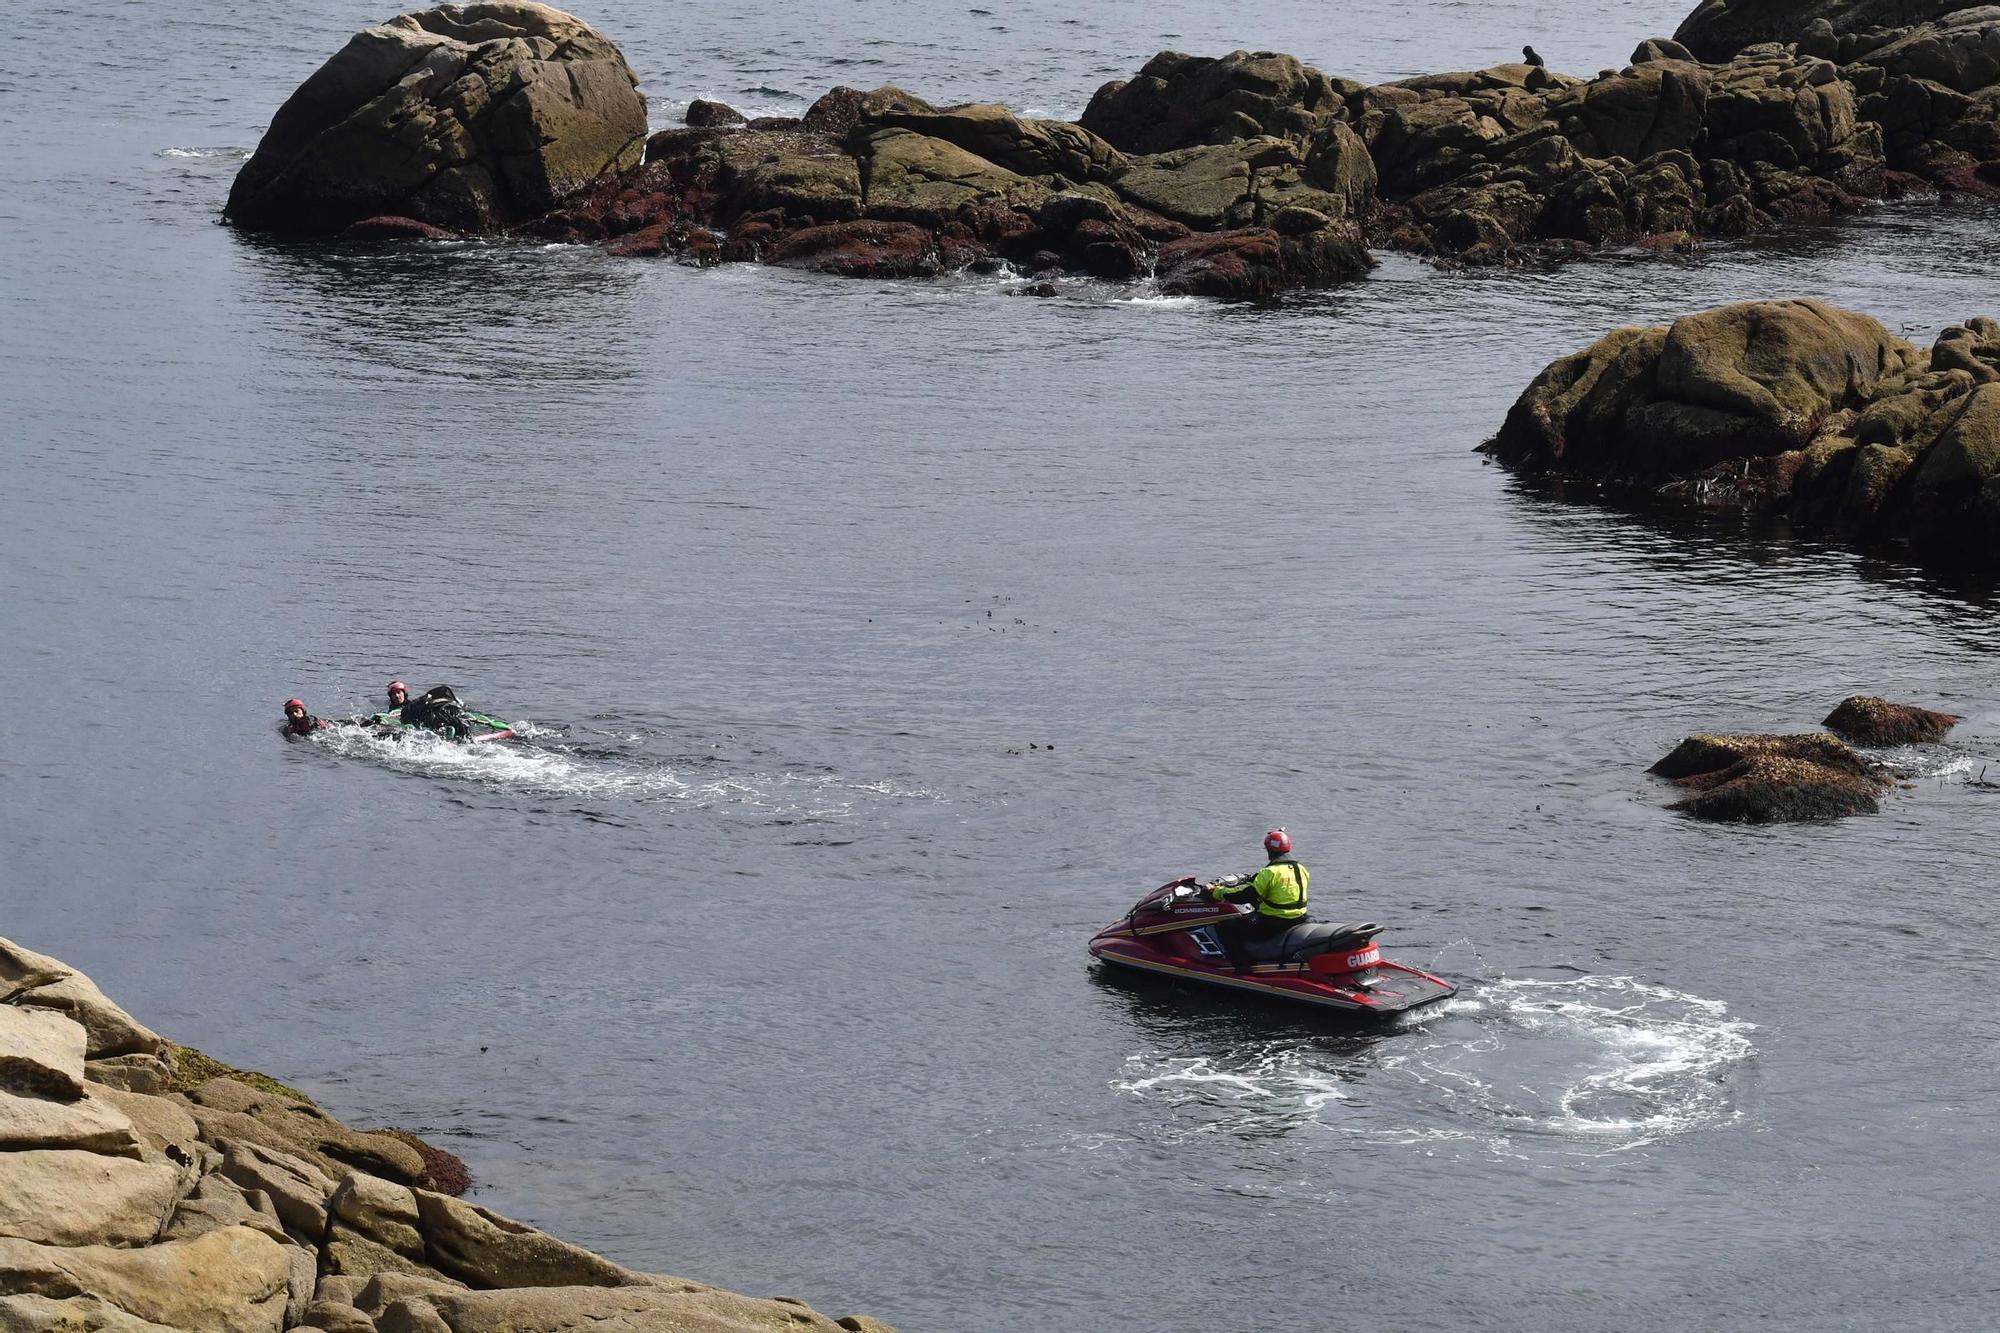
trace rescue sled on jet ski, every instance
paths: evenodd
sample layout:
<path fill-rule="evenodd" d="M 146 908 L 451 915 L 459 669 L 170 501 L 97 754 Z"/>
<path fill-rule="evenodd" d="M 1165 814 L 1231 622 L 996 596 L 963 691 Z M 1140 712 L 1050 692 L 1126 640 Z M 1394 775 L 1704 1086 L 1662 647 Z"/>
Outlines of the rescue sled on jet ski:
<path fill-rule="evenodd" d="M 395 736 L 426 732 L 457 741 L 472 743 L 503 740 L 515 737 L 516 732 L 508 721 L 466 709 L 449 685 L 440 685 L 408 701 L 399 708 L 360 720 L 358 724 L 373 730 L 378 736 Z"/>
<path fill-rule="evenodd" d="M 1236 966 L 1214 928 L 1255 908 L 1216 900 L 1193 878 L 1182 878 L 1149 892 L 1119 921 L 1099 932 L 1089 943 L 1090 955 L 1109 966 L 1164 976 L 1360 1016 L 1394 1014 L 1448 998 L 1457 988 L 1442 978 L 1384 958 L 1375 940 L 1383 928 L 1372 923 L 1346 925 L 1305 921 L 1280 934 L 1240 943 L 1245 966 Z"/>

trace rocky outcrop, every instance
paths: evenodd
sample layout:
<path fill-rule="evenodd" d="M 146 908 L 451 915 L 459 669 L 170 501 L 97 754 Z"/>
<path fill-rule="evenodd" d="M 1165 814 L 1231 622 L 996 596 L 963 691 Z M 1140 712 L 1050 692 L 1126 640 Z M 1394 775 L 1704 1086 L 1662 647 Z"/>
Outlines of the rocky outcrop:
<path fill-rule="evenodd" d="M 1911 705 L 1894 703 L 1874 696 L 1852 696 L 1842 701 L 1821 723 L 1850 744 L 1874 747 L 1935 743 L 1942 740 L 1959 720 L 1956 716 Z"/>
<path fill-rule="evenodd" d="M 366 218 L 399 217 L 460 231 L 491 232 L 544 215 L 598 177 L 638 164 L 647 130 L 645 103 L 632 72 L 613 42 L 571 15 L 527 0 L 478 0 L 406 14 L 357 34 L 283 104 L 232 187 L 224 216 L 245 229 L 292 235 L 330 235 Z"/>
<path fill-rule="evenodd" d="M 1524 391 L 1485 451 L 1523 472 L 1650 489 L 1690 505 L 1781 512 L 1802 528 L 1832 531 L 1861 545 L 1893 545 L 1924 561 L 1961 569 L 2000 570 L 2000 322 L 1978 317 L 1943 330 L 1928 350 L 1905 342 L 1870 318 L 1811 301 L 1748 302 L 1684 317 L 1669 327 L 1615 329 L 1590 347 L 1552 362 Z"/>
<path fill-rule="evenodd" d="M 1363 90 L 1359 83 L 1334 81 L 1291 56 L 1277 53 L 1239 51 L 1217 59 L 1172 52 L 1159 52 L 1132 80 L 1107 83 L 1095 95 L 1077 123 L 1122 151 L 1137 154 L 1159 153 L 1192 146 L 1225 144 L 1239 139 L 1269 137 L 1312 141 L 1331 125 L 1349 119 L 1348 97 Z"/>
<path fill-rule="evenodd" d="M 1710 821 L 1763 823 L 1820 820 L 1879 811 L 1879 794 L 1891 784 L 1887 771 L 1850 750 L 1833 736 L 1822 734 L 1778 735 L 1699 734 L 1689 737 L 1647 771 L 1689 791 L 1672 808 Z"/>
<path fill-rule="evenodd" d="M 691 101 L 684 115 L 684 123 L 691 128 L 714 128 L 744 125 L 748 119 L 740 112 L 724 103 L 700 98 Z"/>
<path fill-rule="evenodd" d="M 337 1333 L 549 1333 L 614 1328 L 631 1333 L 741 1333 L 772 1328 L 893 1333 L 877 1321 L 852 1317 L 835 1322 L 788 1298 L 756 1300 L 679 1278 L 637 1272 L 503 1216 L 431 1189 L 436 1151 L 407 1136 L 352 1131 L 291 1088 L 171 1045 L 132 1020 L 75 970 L 0 938 L 0 1330 L 40 1333 L 279 1333 L 298 1327 Z M 145 1090 L 97 1082 L 95 1074 L 113 1071 Z"/>
<path fill-rule="evenodd" d="M 1840 38 L 1846 38 L 1850 55 L 1863 34 L 1906 28 L 1970 7 L 1961 0 L 1704 0 L 1676 31 L 1675 38 L 1703 60 L 1726 60 L 1753 44 L 1797 42 L 1828 58 L 1841 54 Z"/>
<path fill-rule="evenodd" d="M 477 5 L 412 14 L 362 34 L 287 104 L 233 191 L 228 216 L 245 225 L 387 237 L 424 225 L 486 230 L 509 225 L 552 240 L 609 242 L 622 255 L 677 255 L 694 264 L 776 258 L 850 276 L 917 276 L 1007 262 L 1032 273 L 1059 266 L 1117 279 L 1167 271 L 1168 250 L 1236 252 L 1243 261 L 1192 272 L 1242 272 L 1246 280 L 1182 279 L 1178 289 L 1244 296 L 1347 280 L 1368 271 L 1370 246 L 1409 250 L 1451 263 L 1498 263 L 1619 245 L 1666 252 L 1792 220 L 1823 219 L 1918 190 L 2000 195 L 2000 7 L 1948 10 L 1907 0 L 1804 0 L 1768 5 L 1712 0 L 1672 39 L 1642 41 L 1628 66 L 1585 80 L 1518 63 L 1365 86 L 1272 52 L 1155 55 L 1134 78 L 1102 86 L 1077 123 L 1019 117 L 990 103 L 939 107 L 899 87 L 831 90 L 798 119 L 741 120 L 720 103 L 691 103 L 687 128 L 653 135 L 641 166 L 630 167 L 635 98 L 614 47 L 586 28 L 555 50 L 520 35 L 536 5 Z M 1266 263 L 1239 234 L 1271 231 L 1308 262 Z M 558 116 L 542 93 L 560 66 L 577 96 Z M 822 229 L 859 223 L 915 227 L 929 234 L 921 247 L 902 232 Z M 1116 210 L 1104 218 L 1049 202 L 1077 194 Z M 478 62 L 504 61 L 507 98 L 469 91 L 500 77 Z M 1236 234 L 1238 241 L 1192 245 L 1190 236 Z M 518 16 L 467 22 L 470 11 Z"/>

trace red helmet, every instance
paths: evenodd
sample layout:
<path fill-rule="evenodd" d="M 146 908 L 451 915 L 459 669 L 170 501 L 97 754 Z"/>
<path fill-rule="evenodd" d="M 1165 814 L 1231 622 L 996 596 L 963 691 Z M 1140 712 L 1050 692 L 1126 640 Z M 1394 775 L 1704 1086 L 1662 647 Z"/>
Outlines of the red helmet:
<path fill-rule="evenodd" d="M 297 698 L 291 698 L 286 701 L 284 705 L 284 710 L 288 715 L 295 709 L 302 713 L 306 711 L 306 706 L 302 700 Z"/>
<path fill-rule="evenodd" d="M 407 696 L 409 692 L 407 685 L 399 680 L 388 683 L 387 692 L 391 696 L 400 693 Z"/>
<path fill-rule="evenodd" d="M 1288 854 L 1292 851 L 1292 843 L 1287 831 L 1281 828 L 1267 833 L 1262 841 L 1267 854 L 1275 857 Z"/>

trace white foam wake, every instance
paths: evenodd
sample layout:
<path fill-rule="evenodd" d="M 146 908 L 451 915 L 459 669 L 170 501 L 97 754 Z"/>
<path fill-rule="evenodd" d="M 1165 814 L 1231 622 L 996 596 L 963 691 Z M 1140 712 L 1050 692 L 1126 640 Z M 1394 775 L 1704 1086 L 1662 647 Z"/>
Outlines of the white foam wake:
<path fill-rule="evenodd" d="M 938 799 L 934 792 L 885 781 L 863 781 L 826 773 L 766 772 L 695 774 L 656 762 L 580 755 L 534 743 L 534 738 L 557 734 L 523 721 L 513 724 L 523 740 L 458 743 L 428 733 L 406 732 L 384 736 L 359 727 L 338 727 L 315 734 L 314 741 L 333 754 L 369 761 L 397 771 L 477 783 L 493 789 L 531 795 L 630 801 L 685 801 L 699 806 L 736 805 L 791 818 L 834 819 L 853 814 L 862 802 L 884 798 Z"/>
<path fill-rule="evenodd" d="M 1527 1156 L 1539 1151 L 1593 1155 L 1627 1150 L 1736 1117 L 1729 1072 L 1754 1055 L 1753 1024 L 1730 1017 L 1725 1003 L 1625 977 L 1587 976 L 1560 980 L 1508 978 L 1470 985 L 1461 995 L 1376 1035 L 1328 1039 L 1306 1035 L 1240 1042 L 1200 1055 L 1143 1052 L 1130 1057 L 1112 1087 L 1133 1096 L 1162 1102 L 1176 1111 L 1175 1132 L 1202 1132 L 1305 1123 L 1382 1143 L 1459 1144 L 1506 1155 Z"/>

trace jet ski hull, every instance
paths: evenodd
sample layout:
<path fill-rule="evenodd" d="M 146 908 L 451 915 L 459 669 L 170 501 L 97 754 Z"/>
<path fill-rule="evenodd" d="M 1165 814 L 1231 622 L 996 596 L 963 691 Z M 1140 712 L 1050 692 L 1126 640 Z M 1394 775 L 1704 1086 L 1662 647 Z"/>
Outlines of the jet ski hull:
<path fill-rule="evenodd" d="M 1372 939 L 1379 927 L 1319 927 L 1333 933 L 1326 946 L 1308 956 L 1236 967 L 1224 949 L 1214 927 L 1237 914 L 1237 909 L 1213 903 L 1191 891 L 1193 880 L 1166 885 L 1141 901 L 1125 919 L 1099 932 L 1090 942 L 1089 953 L 1107 966 L 1359 1017 L 1393 1015 L 1443 1000 L 1456 993 L 1456 986 L 1443 978 L 1383 957 Z"/>

